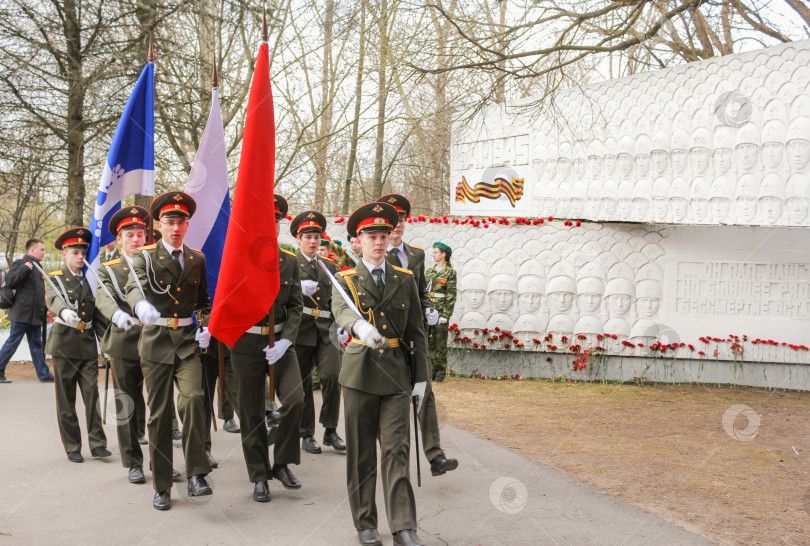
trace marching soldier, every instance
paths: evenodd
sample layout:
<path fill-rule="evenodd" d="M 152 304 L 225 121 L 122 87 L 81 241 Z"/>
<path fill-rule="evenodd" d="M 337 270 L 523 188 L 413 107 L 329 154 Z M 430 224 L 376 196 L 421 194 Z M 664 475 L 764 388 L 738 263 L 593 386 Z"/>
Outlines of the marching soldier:
<path fill-rule="evenodd" d="M 299 432 L 304 396 L 301 385 L 301 375 L 292 344 L 297 337 L 303 307 L 297 261 L 294 254 L 279 247 L 280 289 L 273 305 L 275 342 L 271 349 L 268 343 L 269 321 L 267 316 L 238 339 L 231 349 L 231 361 L 235 378 L 243 450 L 249 478 L 254 485 L 253 499 L 258 502 L 269 502 L 271 497 L 267 481 L 276 477 L 286 489 L 300 489 L 301 484 L 289 469 L 288 464 L 300 464 Z M 275 386 L 281 406 L 280 418 L 274 445 L 274 465 L 270 468 L 265 410 L 266 377 L 268 365 L 275 367 Z M 274 201 L 276 227 L 278 232 L 280 220 L 287 215 L 288 205 L 283 197 L 276 195 Z"/>
<path fill-rule="evenodd" d="M 429 297 L 439 315 L 437 326 L 430 329 L 429 336 L 430 355 L 433 367 L 433 381 L 439 382 L 443 381 L 447 371 L 447 346 L 448 332 L 447 325 L 454 309 L 456 298 L 456 272 L 452 267 L 450 261 L 452 250 L 448 245 L 437 241 L 433 246 L 433 257 L 435 265 L 425 273 L 427 283 L 430 287 Z"/>
<path fill-rule="evenodd" d="M 338 269 L 333 261 L 316 257 L 322 234 L 326 227 L 326 219 L 320 212 L 306 211 L 295 217 L 290 226 L 290 231 L 297 241 L 300 250 L 296 255 L 304 303 L 302 316 L 295 344 L 295 351 L 300 368 L 303 385 L 304 405 L 300 430 L 303 448 L 306 452 L 318 454 L 323 452 L 314 437 L 315 425 L 314 398 L 312 392 L 312 368 L 316 369 L 322 387 L 323 399 L 319 420 L 325 429 L 323 444 L 343 453 L 347 447 L 336 431 L 340 406 L 340 387 L 338 381 L 340 370 L 340 352 L 337 345 L 338 339 L 329 339 L 336 336 L 331 310 L 332 288 L 330 280 L 317 263 L 319 258 L 334 276 Z M 348 337 L 345 332 L 341 332 L 342 336 Z"/>
<path fill-rule="evenodd" d="M 144 325 L 138 346 L 150 410 L 150 418 L 147 425 L 155 491 L 153 506 L 159 510 L 168 510 L 171 506 L 170 496 L 172 481 L 172 424 L 174 384 L 178 387 L 177 407 L 182 425 L 182 437 L 189 496 L 211 495 L 212 490 L 204 478 L 212 469 L 205 455 L 204 400 L 200 354 L 200 348 L 206 348 L 211 339 L 206 327 L 195 328 L 192 315 L 195 311 L 207 316 L 211 310 L 207 289 L 205 259 L 203 254 L 184 245 L 183 239 L 188 229 L 188 222 L 196 210 L 196 202 L 184 192 L 172 191 L 159 196 L 152 202 L 151 213 L 157 220 L 162 239 L 154 244 L 139 248 L 134 255 L 131 276 L 126 287 L 127 301 Z"/>
<path fill-rule="evenodd" d="M 91 288 L 82 273 L 88 245 L 91 239 L 91 233 L 87 228 L 80 227 L 67 230 L 55 240 L 55 247 L 60 251 L 65 264 L 62 269 L 49 273 L 46 285 L 46 303 L 55 317 L 55 323 L 47 340 L 45 352 L 53 356 L 58 422 L 63 443 L 69 462 L 83 463 L 81 451 L 81 433 L 75 407 L 76 391 L 78 385 L 85 406 L 88 438 L 92 456 L 98 458 L 108 457 L 112 454 L 106 448 L 106 437 L 103 430 L 99 404 L 98 379 L 98 352 L 94 329 L 102 333 L 107 323 L 101 312 L 97 310 Z"/>
<path fill-rule="evenodd" d="M 432 308 L 425 278 L 425 255 L 423 249 L 409 245 L 402 240 L 405 228 L 405 220 L 409 217 L 411 208 L 410 202 L 403 196 L 398 194 L 390 194 L 382 197 L 377 201 L 390 204 L 397 210 L 399 222 L 392 231 L 388 243 L 388 252 L 386 257 L 392 264 L 410 269 L 412 271 L 417 284 L 421 303 L 428 327 L 438 324 L 439 313 Z M 440 433 L 435 398 L 430 381 L 428 381 L 422 409 L 418 416 L 422 435 L 424 452 L 431 465 L 431 475 L 439 476 L 458 467 L 458 461 L 453 458 L 447 458 L 440 444 Z M 432 373 L 432 367 L 428 362 L 428 375 Z"/>
<path fill-rule="evenodd" d="M 146 224 L 151 220 L 148 212 L 144 207 L 134 206 L 117 211 L 109 221 L 109 230 L 121 246 L 122 256 L 103 263 L 98 272 L 97 307 L 112 323 L 105 333 L 101 343 L 102 351 L 110 357 L 115 388 L 127 394 L 134 407 L 126 408 L 128 418 L 117 421 L 117 436 L 123 466 L 128 469 L 128 481 L 136 484 L 145 483 L 143 468 L 143 456 L 139 441 L 139 424 L 145 417 L 145 405 L 143 397 L 143 375 L 138 354 L 138 342 L 141 332 L 141 325 L 127 301 L 124 291 L 130 276 L 131 263 L 137 248 L 144 245 Z M 124 404 L 124 400 L 117 400 L 117 404 Z"/>
<path fill-rule="evenodd" d="M 377 514 L 375 498 L 377 468 L 376 441 L 380 442 L 381 458 L 380 464 L 388 522 L 396 544 L 411 545 L 422 544 L 416 532 L 416 510 L 413 490 L 409 479 L 410 411 L 411 396 L 423 397 L 427 379 L 427 345 L 418 290 L 411 271 L 385 261 L 389 234 L 398 221 L 397 210 L 388 204 L 371 203 L 358 208 L 349 219 L 347 229 L 350 236 L 359 236 L 364 255 L 356 268 L 341 272 L 333 291 L 332 306 L 337 324 L 354 335 L 343 356 L 340 383 L 343 387 L 347 448 L 347 481 L 350 507 L 360 543 L 366 545 L 382 544 L 377 528 Z M 353 304 L 363 316 L 359 316 L 342 297 L 338 285 L 353 298 Z"/>
<path fill-rule="evenodd" d="M 235 408 L 237 412 L 235 381 L 232 370 L 230 352 L 226 345 L 213 338 L 208 348 L 201 356 L 203 368 L 203 388 L 205 399 L 205 418 L 204 425 L 206 437 L 205 442 L 205 454 L 212 468 L 218 468 L 219 464 L 212 455 L 211 423 L 215 417 L 213 411 L 214 401 L 217 397 L 217 380 L 219 376 L 219 351 L 223 350 L 225 400 L 219 403 L 219 417 L 225 420 L 224 429 L 228 432 L 239 433 L 240 429 L 233 419 Z M 222 389 L 224 385 L 220 384 L 218 388 Z"/>

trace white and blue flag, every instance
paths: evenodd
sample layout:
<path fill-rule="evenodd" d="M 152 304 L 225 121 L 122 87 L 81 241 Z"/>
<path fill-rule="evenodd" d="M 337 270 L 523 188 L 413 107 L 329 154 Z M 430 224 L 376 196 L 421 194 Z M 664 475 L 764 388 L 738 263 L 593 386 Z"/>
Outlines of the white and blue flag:
<path fill-rule="evenodd" d="M 184 191 L 194 199 L 197 205 L 195 214 L 189 222 L 189 228 L 183 242 L 188 246 L 202 251 L 206 258 L 207 280 L 209 295 L 213 302 L 220 269 L 231 208 L 228 178 L 228 170 L 225 139 L 222 117 L 217 89 L 213 89 L 209 117 L 199 145 L 189 177 Z"/>
<path fill-rule="evenodd" d="M 108 228 L 109 220 L 121 207 L 121 201 L 126 197 L 138 194 L 149 196 L 154 196 L 154 63 L 147 63 L 140 75 L 128 100 L 115 131 L 101 178 L 93 214 L 89 228 L 93 234 L 86 261 L 87 265 L 97 271 L 100 261 L 100 248 L 116 240 Z M 95 278 L 91 275 L 88 279 L 95 292 Z"/>

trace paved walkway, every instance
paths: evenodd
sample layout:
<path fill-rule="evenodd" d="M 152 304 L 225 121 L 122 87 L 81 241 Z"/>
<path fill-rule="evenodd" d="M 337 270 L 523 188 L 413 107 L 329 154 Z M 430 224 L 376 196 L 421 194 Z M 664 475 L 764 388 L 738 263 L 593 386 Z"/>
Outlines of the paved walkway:
<path fill-rule="evenodd" d="M 356 544 L 345 487 L 345 457 L 327 448 L 321 456 L 302 453 L 302 465 L 292 468 L 304 486 L 300 491 L 286 491 L 276 481 L 270 482 L 273 499 L 269 504 L 253 503 L 238 436 L 220 430 L 213 435 L 214 453 L 221 466 L 208 477 L 215 494 L 195 501 L 186 496 L 185 482 L 174 484 L 172 510 L 160 513 L 151 507 L 152 486 L 129 484 L 121 465 L 111 419 L 105 427 L 112 456 L 105 460 L 92 459 L 85 445 L 83 465 L 66 462 L 57 430 L 52 385 L 19 380 L 0 388 L 0 544 L 247 544 Z M 686 532 L 559 471 L 526 458 L 468 432 L 444 424 L 442 432 L 445 449 L 460 460 L 460 469 L 438 478 L 432 478 L 422 455 L 423 486 L 416 489 L 420 536 L 429 544 L 507 544 L 707 544 L 702 538 Z M 385 544 L 392 544 L 378 487 L 379 528 Z M 175 442 L 175 467 L 182 472 L 183 466 L 179 442 Z"/>

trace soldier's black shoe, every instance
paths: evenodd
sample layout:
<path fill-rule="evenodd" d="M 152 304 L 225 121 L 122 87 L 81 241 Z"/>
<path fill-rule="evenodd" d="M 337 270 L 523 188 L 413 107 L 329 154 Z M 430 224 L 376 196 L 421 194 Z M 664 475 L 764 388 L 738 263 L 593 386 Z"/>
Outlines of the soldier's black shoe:
<path fill-rule="evenodd" d="M 368 546 L 382 546 L 382 541 L 377 529 L 366 529 L 358 531 L 358 540 L 361 545 Z"/>
<path fill-rule="evenodd" d="M 174 469 L 172 469 L 172 480 L 175 481 L 179 481 L 181 478 L 181 473 L 178 471 Z"/>
<path fill-rule="evenodd" d="M 188 478 L 188 496 L 200 496 L 211 495 L 213 491 L 201 473 Z"/>
<path fill-rule="evenodd" d="M 302 446 L 304 450 L 308 453 L 315 454 L 321 454 L 322 450 L 320 446 L 312 436 L 308 436 L 303 438 L 302 442 Z"/>
<path fill-rule="evenodd" d="M 179 441 L 183 438 L 179 429 L 174 429 L 172 432 L 172 439 L 176 441 Z"/>
<path fill-rule="evenodd" d="M 272 446 L 275 442 L 277 437 L 277 434 L 278 426 L 273 426 L 268 428 L 268 446 Z"/>
<path fill-rule="evenodd" d="M 145 483 L 145 478 L 142 466 L 137 466 L 129 469 L 128 475 L 128 479 L 130 483 L 136 484 L 140 484 Z"/>
<path fill-rule="evenodd" d="M 262 482 L 258 482 L 254 484 L 253 500 L 259 502 L 265 503 L 271 501 L 271 497 L 267 480 Z"/>
<path fill-rule="evenodd" d="M 0 375 L 0 383 L 12 383 L 12 380 L 8 379 L 3 375 Z"/>
<path fill-rule="evenodd" d="M 38 380 L 42 383 L 54 383 L 55 381 L 54 376 L 52 375 L 48 376 L 48 377 Z"/>
<path fill-rule="evenodd" d="M 162 492 L 156 492 L 154 496 L 153 503 L 153 507 L 158 510 L 162 510 L 163 511 L 171 509 L 170 489 Z"/>
<path fill-rule="evenodd" d="M 274 465 L 272 471 L 273 477 L 281 482 L 284 487 L 288 489 L 301 489 L 301 484 L 286 465 Z"/>
<path fill-rule="evenodd" d="M 208 461 L 212 469 L 217 468 L 218 468 L 218 463 L 214 458 L 210 452 L 211 451 L 206 451 L 205 454 Z"/>
<path fill-rule="evenodd" d="M 240 433 L 240 428 L 233 419 L 229 419 L 224 421 L 223 429 L 230 433 Z"/>
<path fill-rule="evenodd" d="M 455 470 L 458 466 L 458 461 L 453 458 L 447 459 L 443 453 L 433 458 L 430 463 L 431 467 L 431 474 L 434 476 L 442 475 L 449 471 Z"/>
<path fill-rule="evenodd" d="M 73 451 L 67 453 L 67 457 L 69 461 L 75 463 L 79 463 L 83 462 L 83 458 L 80 451 Z"/>
<path fill-rule="evenodd" d="M 425 546 L 425 545 L 418 536 L 415 530 L 406 529 L 398 532 L 393 535 L 395 545 L 412 546 Z"/>
<path fill-rule="evenodd" d="M 273 410 L 266 414 L 266 420 L 268 428 L 278 425 L 280 421 L 280 417 L 281 417 L 279 412 Z"/>
<path fill-rule="evenodd" d="M 330 431 L 325 433 L 323 440 L 324 445 L 333 447 L 337 451 L 341 452 L 346 451 L 346 446 L 344 442 L 335 431 Z"/>
<path fill-rule="evenodd" d="M 92 457 L 97 458 L 105 458 L 111 456 L 111 452 L 104 447 L 100 446 L 92 449 L 91 452 Z"/>
<path fill-rule="evenodd" d="M 436 374 L 435 376 L 434 374 L 433 381 L 436 382 L 442 382 L 444 379 L 444 375 L 442 374 Z"/>
<path fill-rule="evenodd" d="M 138 437 L 138 442 L 140 445 L 144 445 L 148 444 L 148 440 L 146 436 L 145 435 L 141 435 L 139 436 Z"/>

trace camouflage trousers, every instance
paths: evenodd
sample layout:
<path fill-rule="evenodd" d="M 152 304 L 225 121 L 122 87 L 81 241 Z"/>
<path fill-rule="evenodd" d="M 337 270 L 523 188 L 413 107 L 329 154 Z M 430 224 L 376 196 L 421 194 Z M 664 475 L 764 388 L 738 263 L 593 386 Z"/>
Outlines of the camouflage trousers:
<path fill-rule="evenodd" d="M 444 376 L 447 372 L 448 336 L 447 324 L 437 324 L 431 328 L 431 332 L 429 336 L 429 344 L 430 356 L 433 367 L 433 376 L 440 375 Z"/>

